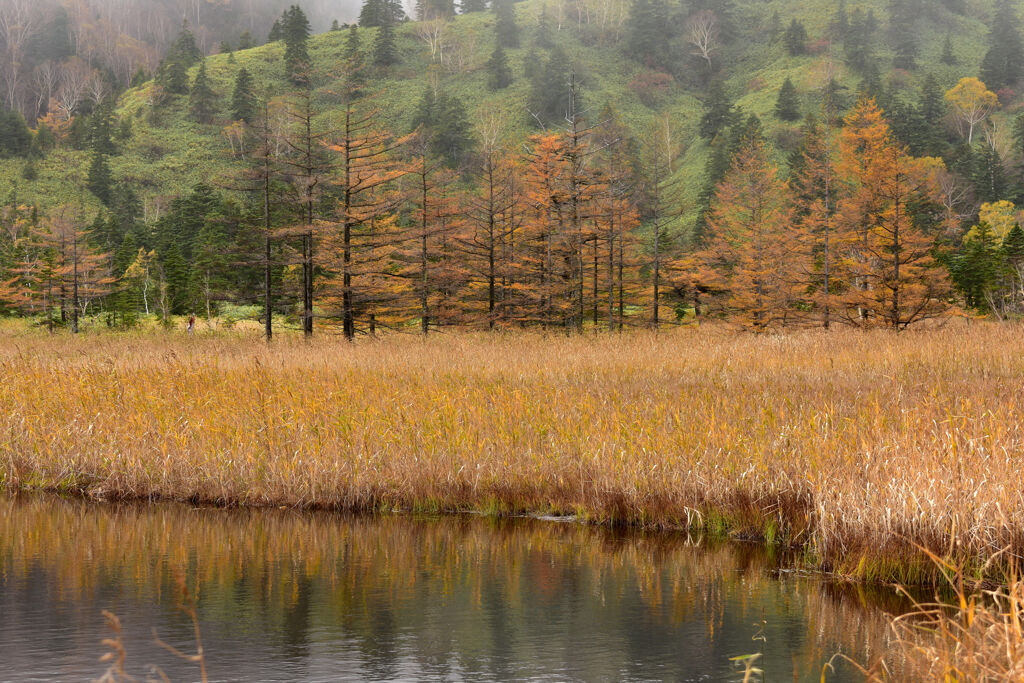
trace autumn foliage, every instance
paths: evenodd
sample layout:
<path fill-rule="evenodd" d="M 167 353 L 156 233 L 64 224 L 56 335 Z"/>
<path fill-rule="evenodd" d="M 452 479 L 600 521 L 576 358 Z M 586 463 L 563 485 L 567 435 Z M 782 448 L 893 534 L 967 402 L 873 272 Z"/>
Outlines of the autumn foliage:
<path fill-rule="evenodd" d="M 883 326 L 899 329 L 948 311 L 951 292 L 947 274 L 936 259 L 940 239 L 955 223 L 942 204 L 937 176 L 943 168 L 941 159 L 913 158 L 895 141 L 879 107 L 870 99 L 864 99 L 848 114 L 839 140 L 838 159 L 828 139 L 813 140 L 815 153 L 805 160 L 800 192 L 782 180 L 759 138 L 745 139 L 728 173 L 717 190 L 709 219 L 710 232 L 701 251 L 676 263 L 679 279 L 690 280 L 692 288 L 705 292 L 707 309 L 725 314 L 754 330 L 837 319 L 856 326 Z"/>

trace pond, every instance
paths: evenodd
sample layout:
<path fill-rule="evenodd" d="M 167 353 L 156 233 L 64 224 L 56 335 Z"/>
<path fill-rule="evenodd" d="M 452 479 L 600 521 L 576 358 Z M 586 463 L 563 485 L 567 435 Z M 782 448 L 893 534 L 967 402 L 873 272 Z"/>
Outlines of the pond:
<path fill-rule="evenodd" d="M 757 663 L 767 681 L 820 681 L 823 665 L 838 652 L 864 662 L 885 648 L 885 611 L 902 608 L 896 597 L 777 570 L 789 561 L 755 545 L 711 542 L 671 533 L 621 532 L 550 520 L 459 517 L 425 518 L 394 515 L 361 517 L 285 510 L 219 510 L 175 504 L 98 504 L 74 499 L 0 495 L 0 681 L 93 681 L 105 672 L 103 639 L 111 636 L 101 612 L 108 609 L 120 618 L 128 672 L 143 680 L 159 667 L 174 682 L 199 680 L 199 667 L 156 645 L 155 636 L 189 654 L 197 648 L 191 620 L 180 608 L 183 584 L 194 601 L 210 681 L 466 680 L 741 681 L 743 674 L 734 658 L 763 653 Z M 861 681 L 853 667 L 838 660 L 826 681 Z"/>

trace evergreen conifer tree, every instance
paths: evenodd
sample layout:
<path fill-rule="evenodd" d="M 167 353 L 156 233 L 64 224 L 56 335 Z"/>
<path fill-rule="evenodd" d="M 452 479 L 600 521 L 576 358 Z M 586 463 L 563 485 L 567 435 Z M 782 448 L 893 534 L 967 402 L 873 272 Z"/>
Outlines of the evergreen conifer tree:
<path fill-rule="evenodd" d="M 808 35 L 805 26 L 798 20 L 794 18 L 784 34 L 784 43 L 788 52 L 791 56 L 795 56 L 805 54 L 807 50 Z"/>
<path fill-rule="evenodd" d="M 381 25 L 375 38 L 373 48 L 373 60 L 376 65 L 383 67 L 388 67 L 397 63 L 399 60 L 395 39 L 393 26 L 390 20 Z"/>
<path fill-rule="evenodd" d="M 734 109 L 725 92 L 722 83 L 716 80 L 711 83 L 705 105 L 706 110 L 700 121 L 699 128 L 700 135 L 709 141 L 713 140 L 724 127 L 731 126 L 734 120 Z"/>
<path fill-rule="evenodd" d="M 513 75 L 508 65 L 506 56 L 503 48 L 500 42 L 498 42 L 487 64 L 488 76 L 488 86 L 492 91 L 504 89 L 512 83 L 513 79 Z"/>
<path fill-rule="evenodd" d="M 238 72 L 236 76 L 232 96 L 231 107 L 232 119 L 236 121 L 240 120 L 249 123 L 256 114 L 256 97 L 254 92 L 253 79 L 247 70 L 243 67 Z"/>
<path fill-rule="evenodd" d="M 87 176 L 86 188 L 105 205 L 109 205 L 111 198 L 112 183 L 113 184 L 111 172 L 105 155 L 98 152 L 93 152 Z"/>
<path fill-rule="evenodd" d="M 188 265 L 177 243 L 172 241 L 168 247 L 163 262 L 164 279 L 167 287 L 167 296 L 170 312 L 176 315 L 191 313 L 190 300 L 190 277 Z"/>
<path fill-rule="evenodd" d="M 276 42 L 283 39 L 283 31 L 280 19 L 274 20 L 274 22 L 268 34 L 268 42 Z"/>
<path fill-rule="evenodd" d="M 197 122 L 205 124 L 210 123 L 214 118 L 216 107 L 216 94 L 211 86 L 207 73 L 205 59 L 200 64 L 196 77 L 191 88 L 189 106 L 192 116 Z"/>
<path fill-rule="evenodd" d="M 546 65 L 534 75 L 528 100 L 528 109 L 534 122 L 544 127 L 563 121 L 567 113 L 570 102 L 570 76 L 572 69 L 568 56 L 561 45 L 556 45 L 550 54 Z"/>
<path fill-rule="evenodd" d="M 780 89 L 775 108 L 775 116 L 781 120 L 791 122 L 800 120 L 801 116 L 800 107 L 800 99 L 795 87 L 791 79 L 787 77 Z"/>
<path fill-rule="evenodd" d="M 633 58 L 650 67 L 666 68 L 671 57 L 671 27 L 669 7 L 665 0 L 635 0 L 631 5 L 626 29 L 627 48 L 629 53 Z"/>
<path fill-rule="evenodd" d="M 941 55 L 940 60 L 944 65 L 953 66 L 957 65 L 959 61 L 956 56 L 953 47 L 951 35 L 947 33 L 943 46 L 942 54 Z"/>
<path fill-rule="evenodd" d="M 32 143 L 32 135 L 23 116 L 17 111 L 7 110 L 0 106 L 0 157 L 18 157 L 25 156 L 30 150 Z"/>
<path fill-rule="evenodd" d="M 460 7 L 462 13 L 479 12 L 487 10 L 487 0 L 461 0 Z"/>
<path fill-rule="evenodd" d="M 519 29 L 516 23 L 514 13 L 514 6 L 512 0 L 494 0 L 492 6 L 496 15 L 495 30 L 499 44 L 506 48 L 515 48 L 519 47 Z"/>
<path fill-rule="evenodd" d="M 1014 85 L 1024 76 L 1024 48 L 1019 29 L 1019 22 L 1014 4 L 1008 0 L 999 0 L 988 40 L 989 48 L 982 62 L 980 78 L 993 92 Z"/>
<path fill-rule="evenodd" d="M 308 52 L 308 41 L 311 31 L 307 17 L 298 5 L 293 5 L 283 14 L 281 27 L 282 31 L 282 37 L 286 45 L 284 57 L 287 77 L 294 83 L 300 85 L 308 83 L 311 64 Z"/>

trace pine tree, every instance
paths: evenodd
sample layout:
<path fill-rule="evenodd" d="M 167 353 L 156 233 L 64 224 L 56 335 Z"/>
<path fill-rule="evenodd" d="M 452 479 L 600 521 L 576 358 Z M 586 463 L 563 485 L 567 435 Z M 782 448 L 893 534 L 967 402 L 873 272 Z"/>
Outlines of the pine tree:
<path fill-rule="evenodd" d="M 212 122 L 216 109 L 216 94 L 211 86 L 207 73 L 205 59 L 199 63 L 200 65 L 190 93 L 189 109 L 193 117 L 197 122 L 206 124 Z"/>
<path fill-rule="evenodd" d="M 494 0 L 492 7 L 496 15 L 495 31 L 497 38 L 499 44 L 506 48 L 518 48 L 520 43 L 519 38 L 519 29 L 515 21 L 514 8 L 512 0 Z"/>
<path fill-rule="evenodd" d="M 373 48 L 373 58 L 374 64 L 385 68 L 398 63 L 399 57 L 395 41 L 394 30 L 391 22 L 389 21 L 381 25 L 375 38 Z"/>
<path fill-rule="evenodd" d="M 807 51 L 808 34 L 805 27 L 802 22 L 794 18 L 786 31 L 783 39 L 788 53 L 792 56 L 804 55 Z"/>
<path fill-rule="evenodd" d="M 253 81 L 248 71 L 243 67 L 238 72 L 236 76 L 233 90 L 231 106 L 232 120 L 237 121 L 251 122 L 256 113 L 256 98 L 253 87 Z"/>
<path fill-rule="evenodd" d="M 781 120 L 791 122 L 800 120 L 801 116 L 800 107 L 800 99 L 795 87 L 789 77 L 787 77 L 780 89 L 775 108 L 775 116 Z"/>
<path fill-rule="evenodd" d="M 488 86 L 490 90 L 494 91 L 503 89 L 509 86 L 513 80 L 513 75 L 508 65 L 506 56 L 503 48 L 499 41 L 496 45 L 491 57 L 487 63 L 488 77 Z"/>
<path fill-rule="evenodd" d="M 100 200 L 105 205 L 109 205 L 111 198 L 111 193 L 113 181 L 111 172 L 105 155 L 94 151 L 90 164 L 87 177 L 86 186 L 90 192 Z"/>

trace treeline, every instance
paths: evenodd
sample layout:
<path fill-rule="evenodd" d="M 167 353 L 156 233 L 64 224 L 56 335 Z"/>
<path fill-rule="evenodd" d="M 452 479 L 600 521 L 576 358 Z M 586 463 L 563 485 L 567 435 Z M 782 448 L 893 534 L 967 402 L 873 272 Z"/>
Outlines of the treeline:
<path fill-rule="evenodd" d="M 408 130 L 386 130 L 370 85 L 401 61 L 391 27 L 405 16 L 399 4 L 366 0 L 361 21 L 377 28 L 370 43 L 361 27 L 348 25 L 340 78 L 327 94 L 308 52 L 310 25 L 301 8 L 292 5 L 273 25 L 270 38 L 284 41 L 283 95 L 270 95 L 240 66 L 229 97 L 214 91 L 193 33 L 181 30 L 146 88 L 153 119 L 176 102 L 198 123 L 220 126 L 240 172 L 177 199 L 159 219 L 145 221 L 134 188 L 114 181 L 107 161 L 131 135 L 130 119 L 117 119 L 110 97 L 50 129 L 44 120 L 29 147 L 69 143 L 92 151 L 86 186 L 106 206 L 96 217 L 70 205 L 44 214 L 9 197 L 0 238 L 0 306 L 56 326 L 96 311 L 111 325 L 131 325 L 141 314 L 214 316 L 228 304 L 259 305 L 269 337 L 274 314 L 289 316 L 303 330 L 333 325 L 349 337 L 385 328 L 430 331 L 447 326 L 619 329 L 688 321 L 697 316 L 724 317 L 754 329 L 796 325 L 884 325 L 899 329 L 962 306 L 1007 317 L 1021 311 L 1024 240 L 1015 206 L 1023 190 L 1017 165 L 1024 159 L 1024 116 L 1018 118 L 1011 145 L 991 126 L 990 115 L 1022 76 L 1012 46 L 1020 42 L 1016 19 L 1001 3 L 982 73 L 1004 85 L 999 94 L 971 76 L 947 91 L 926 76 L 915 99 L 880 79 L 875 52 L 879 23 L 872 15 L 840 6 L 829 29 L 863 79 L 856 93 L 827 78 L 802 95 L 788 79 L 780 89 L 772 126 L 733 105 L 719 75 L 714 49 L 690 56 L 707 64 L 705 111 L 697 129 L 711 150 L 702 177 L 679 177 L 681 142 L 674 120 L 664 116 L 643 136 L 633 137 L 612 107 L 584 106 L 580 84 L 590 77 L 551 36 L 562 24 L 543 12 L 528 32 L 518 25 L 510 2 L 497 1 L 488 87 L 503 90 L 513 79 L 503 49 L 529 45 L 524 74 L 531 83 L 524 113 L 540 132 L 526 140 L 507 140 L 501 118 L 469 117 L 462 103 L 440 83 L 426 87 Z M 734 40 L 739 30 L 728 2 L 679 6 L 666 26 L 688 25 L 695 16 L 711 20 L 714 40 Z M 623 25 L 631 51 L 659 22 L 651 19 L 652 0 L 636 0 Z M 417 5 L 428 47 L 457 8 L 434 1 Z M 817 48 L 797 20 L 779 31 L 793 55 Z M 917 3 L 893 2 L 891 28 L 916 21 Z M 698 207 L 681 206 L 680 183 L 702 184 Z M 905 68 L 915 68 L 913 50 L 895 54 Z"/>

